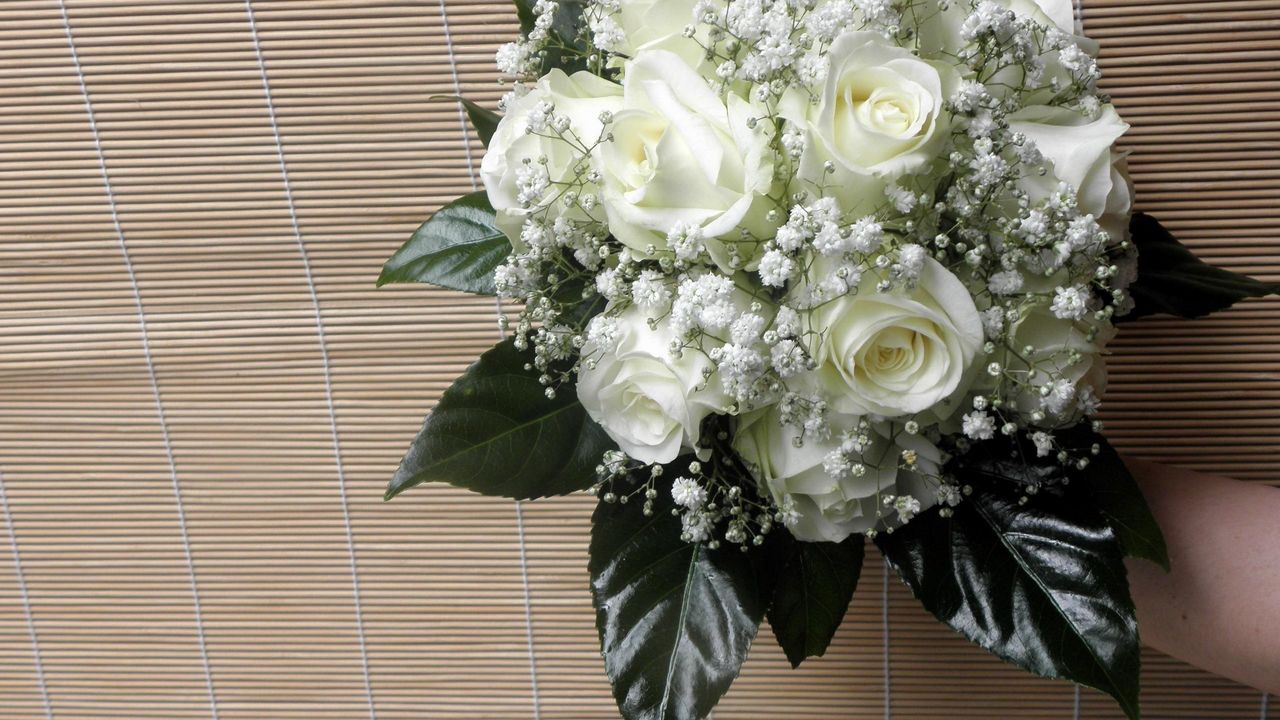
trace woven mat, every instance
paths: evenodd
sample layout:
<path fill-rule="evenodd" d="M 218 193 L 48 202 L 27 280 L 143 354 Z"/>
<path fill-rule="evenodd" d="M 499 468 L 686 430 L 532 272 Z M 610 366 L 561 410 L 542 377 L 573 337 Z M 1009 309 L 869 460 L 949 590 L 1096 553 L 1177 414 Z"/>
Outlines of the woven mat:
<path fill-rule="evenodd" d="M 0 718 L 536 718 L 616 718 L 599 658 L 584 578 L 588 497 L 517 506 L 435 486 L 383 505 L 380 491 L 426 411 L 461 368 L 497 339 L 494 302 L 423 287 L 372 288 L 380 263 L 430 210 L 471 187 L 482 148 L 452 105 L 428 98 L 457 91 L 494 103 L 493 50 L 515 32 L 506 2 L 278 1 L 5 0 L 0 6 L 0 547 Z M 1087 0 L 1086 27 L 1102 44 L 1105 84 L 1134 128 L 1127 137 L 1141 208 L 1157 214 L 1208 260 L 1280 281 L 1280 0 Z M 763 641 L 716 715 L 720 720 L 892 718 L 1117 718 L 1104 697 L 1028 677 L 967 646 L 916 608 L 905 589 L 870 566 L 843 630 L 828 656 L 795 672 Z M 1117 341 L 1108 415 L 1111 436 L 1130 451 L 1259 482 L 1280 482 L 1280 302 L 1262 300 L 1205 323 L 1144 321 Z M 1143 702 L 1152 718 L 1260 718 L 1267 713 L 1261 695 L 1150 653 Z"/>

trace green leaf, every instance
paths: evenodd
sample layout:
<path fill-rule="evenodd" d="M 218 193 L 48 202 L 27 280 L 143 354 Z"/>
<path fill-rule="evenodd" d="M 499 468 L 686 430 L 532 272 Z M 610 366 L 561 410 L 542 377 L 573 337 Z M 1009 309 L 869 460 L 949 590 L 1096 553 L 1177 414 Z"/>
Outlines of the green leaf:
<path fill-rule="evenodd" d="M 609 301 L 596 290 L 592 277 L 586 270 L 563 281 L 552 297 L 555 302 L 563 304 L 565 309 L 556 322 L 578 328 L 585 328 L 588 322 L 607 307 Z M 564 259 L 573 267 L 579 267 L 567 252 Z"/>
<path fill-rule="evenodd" d="M 434 100 L 451 100 L 461 103 L 472 125 L 475 129 L 483 144 L 487 147 L 498 126 L 502 119 L 500 115 L 460 95 L 435 95 L 429 99 Z"/>
<path fill-rule="evenodd" d="M 882 532 L 875 541 L 925 608 L 963 635 L 1005 660 L 1045 677 L 1068 679 L 1110 693 L 1131 720 L 1139 718 L 1140 642 L 1120 549 L 1111 530 L 1086 501 L 1042 492 L 1025 504 L 997 492 L 976 492 L 955 508 L 950 519 L 930 511 L 890 534 Z"/>
<path fill-rule="evenodd" d="M 771 597 L 776 555 L 767 547 L 741 552 L 736 546 L 718 550 L 680 540 L 681 520 L 673 516 L 669 486 L 659 489 L 652 516 L 644 517 L 638 502 L 625 505 L 601 503 L 594 514 L 589 563 L 592 591 L 605 665 L 624 720 L 699 720 L 708 714 L 738 674 Z M 665 474 L 674 478 L 678 470 Z"/>
<path fill-rule="evenodd" d="M 1116 451 L 1101 435 L 1095 435 L 1092 441 L 1099 444 L 1101 451 L 1079 475 L 1092 495 L 1092 499 L 1115 534 L 1125 555 L 1150 560 L 1169 572 L 1170 562 L 1164 536 L 1140 488 Z"/>
<path fill-rule="evenodd" d="M 483 190 L 459 198 L 439 210 L 417 229 L 409 240 L 387 261 L 377 282 L 378 287 L 389 283 L 410 282 L 428 283 L 466 292 L 485 295 L 495 295 L 494 272 L 507 258 L 512 250 L 510 241 L 495 225 L 495 213 Z"/>
<path fill-rule="evenodd" d="M 1045 487 L 1061 486 L 1069 478 L 1060 463 L 1046 461 L 1037 463 L 1034 447 L 1026 437 L 998 437 L 977 444 L 967 453 L 956 460 L 957 469 L 967 480 L 997 487 L 1009 492 L 1020 492 L 1028 486 Z"/>
<path fill-rule="evenodd" d="M 863 563 L 865 543 L 862 534 L 857 534 L 839 543 L 821 542 L 793 542 L 786 562 L 777 581 L 777 589 L 767 616 L 776 638 L 794 668 L 810 657 L 822 657 L 842 621 L 854 593 Z"/>
<path fill-rule="evenodd" d="M 551 40 L 543 51 L 543 57 L 539 76 L 554 68 L 559 68 L 568 73 L 587 68 L 584 58 L 587 48 L 580 35 L 585 23 L 583 17 L 585 6 L 584 0 L 560 0 L 548 30 Z M 533 10 L 536 0 L 514 0 L 522 35 L 526 36 L 534 29 L 536 18 Z M 573 52 L 566 52 L 566 48 Z"/>
<path fill-rule="evenodd" d="M 526 499 L 565 494 L 591 487 L 596 478 L 595 469 L 605 451 L 614 447 L 601 428 L 587 416 L 571 384 L 561 384 L 554 399 L 548 399 L 535 371 L 523 369 L 532 359 L 531 354 L 516 350 L 510 337 L 484 354 L 446 391 L 410 447 L 386 492 L 387 500 L 411 487 L 426 482 L 443 482 L 489 495 Z"/>
<path fill-rule="evenodd" d="M 1073 467 L 1068 471 L 1055 461 L 1036 459 L 1036 451 L 1026 438 L 999 438 L 978 444 L 955 462 L 958 473 L 972 483 L 1019 493 L 1030 485 L 1050 492 L 1065 493 L 1067 483 L 1074 481 L 1087 490 L 1087 501 L 1100 512 L 1113 531 L 1124 554 L 1149 560 L 1169 570 L 1169 559 L 1163 535 L 1139 487 L 1119 456 L 1103 436 L 1091 429 L 1088 423 L 1081 423 L 1071 428 L 1056 431 L 1056 437 L 1063 447 L 1090 459 L 1088 466 L 1082 470 Z M 1091 455 L 1091 448 L 1098 445 L 1099 455 Z"/>
<path fill-rule="evenodd" d="M 1244 299 L 1280 293 L 1280 284 L 1267 283 L 1204 263 L 1152 217 L 1138 212 L 1132 218 L 1130 228 L 1132 240 L 1138 251 L 1138 276 L 1129 291 L 1135 303 L 1134 310 L 1116 321 L 1129 321 L 1159 313 L 1188 318 L 1199 318 L 1227 308 Z"/>
<path fill-rule="evenodd" d="M 518 14 L 517 15 L 520 25 L 521 33 L 526 36 L 534 29 L 536 18 L 533 8 L 536 0 L 512 0 Z"/>

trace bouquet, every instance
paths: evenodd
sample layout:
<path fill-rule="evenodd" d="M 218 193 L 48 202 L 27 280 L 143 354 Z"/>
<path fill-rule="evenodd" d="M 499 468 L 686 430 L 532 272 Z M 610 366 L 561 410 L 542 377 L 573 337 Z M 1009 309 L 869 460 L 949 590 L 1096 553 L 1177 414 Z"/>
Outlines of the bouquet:
<path fill-rule="evenodd" d="M 1131 213 L 1132 191 L 1117 143 L 1128 127 L 1098 86 L 1097 46 L 1081 34 L 1067 0 L 516 0 L 522 36 L 498 50 L 497 61 L 511 88 L 497 113 L 458 97 L 487 148 L 481 168 L 484 188 L 438 210 L 386 264 L 379 282 L 422 282 L 519 301 L 505 337 L 445 391 L 390 482 L 386 497 L 434 481 L 521 500 L 585 491 L 597 495 L 588 566 L 604 661 L 620 710 L 627 720 L 705 717 L 733 680 L 764 620 L 794 666 L 825 652 L 855 589 L 869 538 L 928 611 L 975 643 L 1033 673 L 1088 685 L 1111 695 L 1130 718 L 1139 718 L 1139 634 L 1122 559 L 1129 555 L 1167 566 L 1165 543 L 1142 495 L 1096 419 L 1106 384 L 1105 349 L 1120 323 L 1157 313 L 1195 318 L 1278 288 L 1201 263 L 1150 216 Z"/>

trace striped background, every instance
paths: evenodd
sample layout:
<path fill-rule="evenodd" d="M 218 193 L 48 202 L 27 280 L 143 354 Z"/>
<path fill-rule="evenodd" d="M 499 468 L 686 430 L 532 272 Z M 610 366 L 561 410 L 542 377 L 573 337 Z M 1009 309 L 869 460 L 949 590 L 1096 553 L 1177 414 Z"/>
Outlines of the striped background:
<path fill-rule="evenodd" d="M 482 148 L 454 107 L 428 98 L 460 90 L 485 104 L 496 100 L 491 53 L 515 31 L 506 2 L 317 0 L 154 2 L 135 0 L 4 0 L 0 5 L 0 703 L 0 718 L 615 718 L 597 651 L 584 578 L 588 499 L 578 497 L 521 506 L 433 486 L 383 505 L 380 491 L 425 411 L 458 372 L 498 337 L 493 302 L 423 287 L 372 288 L 380 263 L 429 211 L 471 187 Z M 1280 1 L 1276 0 L 1087 0 L 1086 27 L 1102 44 L 1107 86 L 1134 127 L 1126 139 L 1143 209 L 1156 213 L 1213 262 L 1280 281 L 1280 141 Z M 763 641 L 716 715 L 721 720 L 795 718 L 1117 718 L 1104 697 L 1025 676 L 969 647 L 916 609 L 904 589 L 872 563 L 830 655 L 795 672 Z M 1111 436 L 1133 452 L 1260 482 L 1280 482 L 1280 301 L 1258 301 L 1205 322 L 1143 321 L 1118 340 L 1109 410 Z M 1151 718 L 1267 718 L 1266 697 L 1153 653 L 1147 656 L 1145 706 Z"/>

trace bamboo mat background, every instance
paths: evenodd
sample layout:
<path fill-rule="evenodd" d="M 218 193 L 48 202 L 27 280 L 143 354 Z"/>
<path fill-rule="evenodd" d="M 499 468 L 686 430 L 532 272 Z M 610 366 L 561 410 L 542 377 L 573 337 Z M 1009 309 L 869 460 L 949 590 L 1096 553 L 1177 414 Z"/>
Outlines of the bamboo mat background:
<path fill-rule="evenodd" d="M 598 655 L 584 574 L 589 498 L 577 497 L 522 506 L 431 486 L 384 505 L 380 492 L 424 413 L 456 374 L 497 338 L 494 302 L 426 287 L 372 288 L 381 262 L 431 210 L 471 187 L 482 148 L 453 105 L 428 99 L 459 90 L 488 105 L 497 100 L 491 54 L 516 31 L 506 2 L 283 1 L 4 0 L 0 7 L 0 676 L 0 718 L 616 718 Z M 1087 0 L 1086 27 L 1102 44 L 1106 84 L 1134 128 L 1127 137 L 1141 208 L 1159 215 L 1208 260 L 1280 281 L 1280 0 Z M 906 590 L 870 562 L 846 624 L 828 656 L 792 673 L 766 636 L 716 715 L 719 720 L 794 718 L 1118 718 L 1104 697 L 1026 676 L 969 647 L 915 607 Z M 1116 346 L 1109 411 L 1111 437 L 1133 452 L 1259 482 L 1280 482 L 1280 301 L 1256 301 L 1209 322 L 1146 321 L 1126 329 Z M 1266 718 L 1262 695 L 1149 652 L 1143 699 L 1150 718 Z"/>

